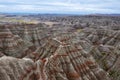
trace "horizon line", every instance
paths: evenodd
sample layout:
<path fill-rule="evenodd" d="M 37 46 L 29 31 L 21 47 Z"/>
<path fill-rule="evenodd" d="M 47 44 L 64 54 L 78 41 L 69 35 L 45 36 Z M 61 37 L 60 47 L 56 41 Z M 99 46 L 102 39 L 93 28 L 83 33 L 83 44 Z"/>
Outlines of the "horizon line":
<path fill-rule="evenodd" d="M 108 15 L 111 14 L 120 14 L 120 13 L 53 13 L 49 12 L 51 13 L 45 12 L 46 13 L 42 12 L 0 12 L 0 14 L 54 14 L 58 15 L 56 14 L 61 15 L 59 14 L 64 15 L 96 15 L 101 14 L 99 15 L 104 14 Z"/>

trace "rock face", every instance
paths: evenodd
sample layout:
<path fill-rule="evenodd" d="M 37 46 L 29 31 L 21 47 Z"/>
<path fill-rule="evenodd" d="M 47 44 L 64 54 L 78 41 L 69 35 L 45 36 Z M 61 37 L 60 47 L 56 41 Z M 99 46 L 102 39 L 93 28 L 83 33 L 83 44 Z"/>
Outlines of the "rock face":
<path fill-rule="evenodd" d="M 32 54 L 31 55 L 32 58 L 40 68 L 37 68 L 37 74 L 39 74 L 39 76 L 38 78 L 42 80 L 111 80 L 108 77 L 107 73 L 102 69 L 99 66 L 95 61 L 93 57 L 85 52 L 82 47 L 74 45 L 75 44 L 61 44 L 63 43 L 58 40 L 54 39 L 53 40 L 49 40 L 49 42 L 48 42 L 40 48 L 38 48 L 38 50 Z"/>
<path fill-rule="evenodd" d="M 19 59 L 11 57 L 9 57 L 3 56 L 5 57 L 1 57 L 0 60 L 0 80 L 34 80 L 34 77 L 31 77 L 30 73 L 31 74 L 33 75 L 33 71 L 31 71 L 34 65 L 34 62 L 32 60 L 28 59 Z"/>
<path fill-rule="evenodd" d="M 94 29 L 84 29 L 83 32 L 79 32 L 84 35 L 81 36 L 85 38 L 88 40 L 90 41 L 88 42 L 91 42 L 92 47 L 91 45 L 90 49 L 86 49 L 90 51 L 86 51 L 88 52 L 95 58 L 97 62 L 100 66 L 102 68 L 109 73 L 109 74 L 113 80 L 119 80 L 120 78 L 119 79 L 120 74 L 118 73 L 120 73 L 120 69 L 117 67 L 120 67 L 119 65 L 120 65 L 119 61 L 120 55 L 120 51 L 119 47 L 120 43 L 120 38 L 119 38 L 120 36 L 118 36 L 120 33 L 119 31 L 108 30 L 100 29 L 102 30 Z"/>
<path fill-rule="evenodd" d="M 61 22 L 61 23 L 50 26 L 51 27 L 46 27 L 46 25 L 35 24 L 27 25 L 29 24 L 10 25 L 12 26 L 7 25 L 7 27 L 5 26 L 0 26 L 0 80 L 120 80 L 120 36 L 119 25 L 118 27 L 113 29 L 114 24 L 110 28 L 107 26 L 103 26 L 109 23 L 101 22 L 98 19 L 98 22 L 93 19 L 91 20 L 87 19 L 90 17 L 85 17 L 85 19 L 82 17 L 79 22 L 78 20 L 80 19 L 74 17 L 73 19 L 72 17 L 64 18 L 61 17 L 57 20 L 56 19 L 58 18 L 53 18 L 53 20 L 59 21 Z M 82 23 L 82 19 L 87 22 L 87 23 L 83 22 Z M 97 28 L 97 24 L 102 25 L 98 27 Z M 119 21 L 115 23 L 118 25 Z M 110 22 L 112 22 L 111 20 L 110 18 Z M 91 22 L 93 21 L 94 23 Z M 99 23 L 104 23 L 102 24 Z"/>
<path fill-rule="evenodd" d="M 1 53 L 2 51 L 5 55 L 9 56 L 18 57 L 22 57 L 28 53 L 26 52 L 28 52 L 32 51 L 28 48 L 32 47 L 32 43 L 31 43 L 27 41 L 23 40 L 17 35 L 12 34 L 12 33 L 8 28 L 4 27 L 1 29 L 0 36 L 0 45 Z"/>
<path fill-rule="evenodd" d="M 106 72 L 105 72 L 97 65 L 92 57 L 84 57 L 84 52 L 81 51 L 81 49 L 79 49 L 72 45 L 68 45 L 64 46 L 60 45 L 60 46 L 56 52 L 56 54 L 47 59 L 45 63 L 46 64 L 45 67 L 46 76 L 46 80 L 110 80 L 107 76 Z"/>
<path fill-rule="evenodd" d="M 73 44 L 69 45 L 62 45 L 60 44 L 54 52 L 53 54 L 48 54 L 51 52 L 47 52 L 43 54 L 35 53 L 42 56 L 36 57 L 37 59 L 33 60 L 36 62 L 34 62 L 30 59 L 27 58 L 19 59 L 3 56 L 0 60 L 1 70 L 0 73 L 5 76 L 1 76 L 1 80 L 3 79 L 4 80 L 110 80 L 108 77 L 107 73 L 102 69 L 99 66 L 95 61 L 93 57 L 90 55 L 86 54 L 86 53 L 79 45 L 79 47 Z M 55 45 L 56 45 L 56 42 L 54 39 L 55 42 L 51 42 Z M 54 47 L 51 47 L 50 50 L 54 50 Z M 47 56 L 47 54 L 49 55 L 51 56 Z M 7 72 L 8 70 L 10 72 Z M 45 45 L 44 48 L 46 47 Z M 6 64 L 6 68 L 5 66 Z M 7 68 L 7 71 L 6 70 Z"/>
<path fill-rule="evenodd" d="M 94 59 L 91 54 L 88 54 L 84 49 L 84 45 L 80 43 L 81 44 L 76 45 L 76 44 L 74 41 L 75 37 L 78 37 L 74 34 L 75 35 L 68 33 L 70 34 L 65 33 L 67 34 L 62 36 L 62 34 L 55 38 L 46 40 L 44 44 L 40 47 L 37 48 L 37 50 L 31 53 L 30 53 L 26 56 L 27 58 L 20 59 L 9 57 L 4 56 L 0 58 L 0 63 L 1 71 L 0 69 L 1 76 L 1 80 L 110 80 L 107 73 L 101 68 L 99 66 Z M 17 36 L 18 38 L 16 38 L 19 39 L 20 38 Z M 16 40 L 16 39 L 15 37 L 14 40 Z M 6 64 L 6 68 L 5 66 Z M 5 76 L 2 76 L 3 75 Z"/>

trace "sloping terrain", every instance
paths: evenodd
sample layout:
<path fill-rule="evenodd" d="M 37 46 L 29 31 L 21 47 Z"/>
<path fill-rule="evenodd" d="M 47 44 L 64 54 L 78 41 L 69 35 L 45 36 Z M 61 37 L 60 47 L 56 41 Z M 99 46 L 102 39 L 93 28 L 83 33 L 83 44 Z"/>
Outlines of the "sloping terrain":
<path fill-rule="evenodd" d="M 12 24 L 0 25 L 0 80 L 120 80 L 120 29 L 119 31 L 120 27 L 118 24 L 119 22 L 119 18 L 110 17 L 86 16 L 79 17 L 73 16 L 69 16 L 71 17 L 52 17 L 44 18 L 43 20 L 49 21 L 54 20 L 53 22 L 54 23 L 54 21 L 59 22 L 59 24 L 53 24 L 50 28 L 49 25 L 44 23 L 34 24 L 22 24 L 20 23 L 16 24 Z M 114 24 L 110 25 L 112 21 Z M 40 20 L 42 20 L 41 17 Z"/>

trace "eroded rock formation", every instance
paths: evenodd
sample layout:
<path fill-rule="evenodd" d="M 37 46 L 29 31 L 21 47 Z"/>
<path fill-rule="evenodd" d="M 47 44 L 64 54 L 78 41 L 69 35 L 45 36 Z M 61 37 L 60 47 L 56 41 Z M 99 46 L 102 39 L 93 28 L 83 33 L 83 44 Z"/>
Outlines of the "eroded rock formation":
<path fill-rule="evenodd" d="M 108 22 L 100 17 L 93 17 L 89 16 L 85 17 L 78 17 L 72 16 L 74 17 L 58 17 L 60 18 L 53 17 L 51 20 L 51 16 L 42 20 L 44 20 L 48 19 L 48 21 L 54 20 L 60 22 L 55 24 L 51 26 L 44 24 L 15 24 L 4 26 L 0 26 L 0 80 L 120 80 L 120 60 L 119 62 L 120 56 L 120 33 L 118 24 L 120 19 L 116 18 L 109 18 Z M 112 19 L 117 20 L 114 24 L 111 23 Z M 96 20 L 93 20 L 97 18 L 100 18 Z M 102 19 L 104 21 L 99 21 Z M 116 27 L 114 29 L 114 26 L 118 26 Z M 110 26 L 105 26 L 108 25 Z"/>

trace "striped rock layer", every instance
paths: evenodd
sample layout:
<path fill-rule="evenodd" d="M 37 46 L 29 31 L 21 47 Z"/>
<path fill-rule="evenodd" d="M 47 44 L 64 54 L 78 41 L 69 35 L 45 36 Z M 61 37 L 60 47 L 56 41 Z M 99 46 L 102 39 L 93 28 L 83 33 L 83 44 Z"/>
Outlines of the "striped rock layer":
<path fill-rule="evenodd" d="M 91 46 L 90 48 L 86 50 L 86 51 L 92 55 L 100 66 L 102 68 L 109 73 L 109 74 L 112 79 L 113 80 L 119 80 L 120 78 L 120 60 L 119 62 L 120 56 L 120 33 L 119 29 L 118 31 L 109 30 L 99 29 L 83 29 L 83 31 L 79 33 L 80 37 L 83 38 L 84 42 L 87 38 L 88 42 L 90 42 Z"/>
<path fill-rule="evenodd" d="M 48 35 L 49 34 L 45 35 L 44 31 L 42 32 L 39 28 L 35 28 L 34 30 L 27 28 L 29 27 L 24 27 L 22 32 L 21 33 L 13 31 L 7 28 L 1 29 L 0 34 L 0 64 L 0 71 L 1 77 L 0 75 L 0 80 L 112 80 L 118 80 L 120 79 L 119 74 L 120 72 L 119 67 L 119 62 L 120 44 L 119 46 L 120 41 L 119 36 L 120 32 L 118 31 L 106 30 L 100 29 L 102 30 L 92 29 L 84 29 L 77 33 L 61 33 L 53 36 L 49 38 Z M 36 50 L 32 49 L 35 47 L 31 47 L 34 45 L 38 48 Z M 13 58 L 13 57 L 17 57 L 21 58 L 22 59 Z M 5 55 L 10 56 L 14 56 L 10 57 L 6 57 Z"/>
<path fill-rule="evenodd" d="M 31 45 L 33 44 L 27 41 L 25 41 L 22 39 L 17 35 L 12 34 L 12 32 L 7 28 L 5 28 L 1 30 L 0 35 L 0 51 L 4 54 L 8 56 L 18 57 L 22 57 L 27 54 L 28 51 L 28 53 L 31 52 L 32 49 L 31 49 L 33 45 Z"/>
<path fill-rule="evenodd" d="M 29 56 L 28 57 L 32 58 L 36 63 L 38 65 L 35 65 L 40 67 L 38 68 L 37 66 L 35 73 L 38 77 L 39 75 L 38 80 L 44 80 L 110 80 L 107 73 L 102 69 L 99 66 L 95 61 L 93 57 L 84 50 L 81 46 L 82 45 L 77 45 L 73 43 L 68 44 L 64 44 L 55 38 L 55 39 L 47 41 L 43 46 L 39 48 L 33 53 Z M 83 44 L 82 46 L 84 46 Z"/>

